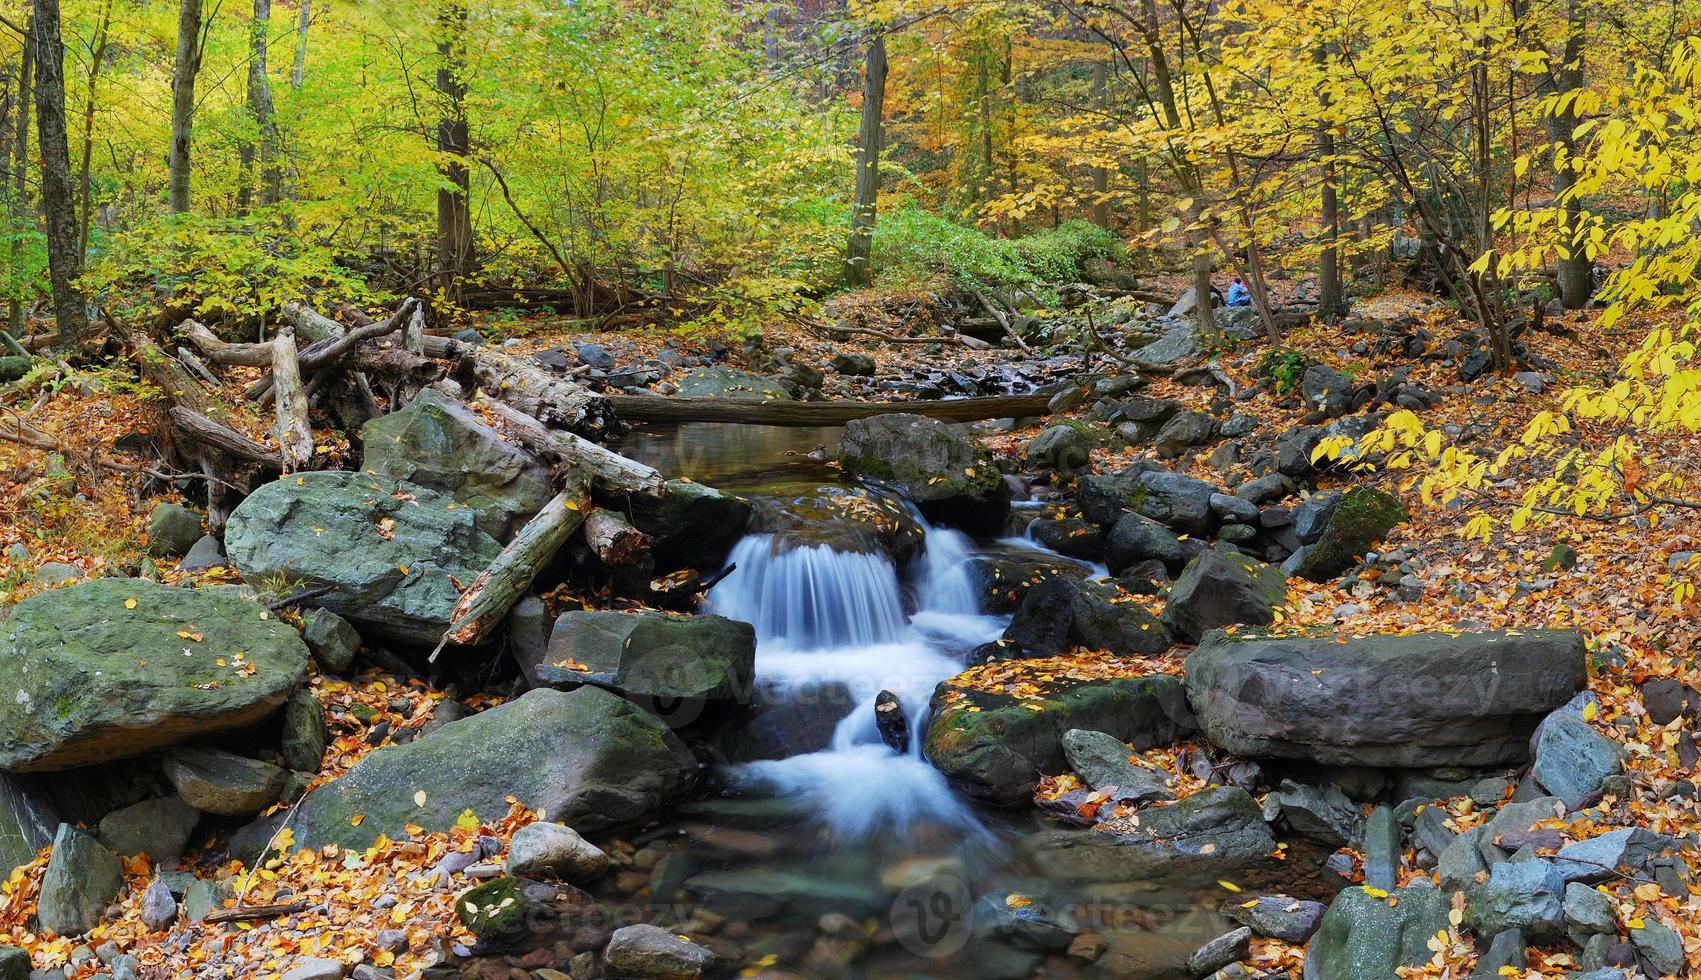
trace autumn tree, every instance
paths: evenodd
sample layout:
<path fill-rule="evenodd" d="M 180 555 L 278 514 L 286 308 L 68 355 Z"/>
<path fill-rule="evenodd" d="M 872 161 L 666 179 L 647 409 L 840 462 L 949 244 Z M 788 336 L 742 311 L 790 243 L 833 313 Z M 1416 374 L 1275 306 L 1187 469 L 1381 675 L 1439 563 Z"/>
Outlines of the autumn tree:
<path fill-rule="evenodd" d="M 30 29 L 35 52 L 35 99 L 41 163 L 41 199 L 46 236 L 52 295 L 57 323 L 57 345 L 63 349 L 81 344 L 87 332 L 87 315 L 84 297 L 76 282 L 82 270 L 66 122 L 64 60 L 58 0 L 34 0 Z"/>

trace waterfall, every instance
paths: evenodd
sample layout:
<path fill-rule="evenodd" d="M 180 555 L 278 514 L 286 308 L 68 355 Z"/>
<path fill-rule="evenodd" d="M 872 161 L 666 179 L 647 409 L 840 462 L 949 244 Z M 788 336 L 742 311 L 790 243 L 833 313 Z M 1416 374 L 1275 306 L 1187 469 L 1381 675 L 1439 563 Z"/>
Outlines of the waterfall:
<path fill-rule="evenodd" d="M 841 648 L 893 642 L 903 634 L 905 624 L 896 570 L 884 554 L 836 551 L 827 544 L 786 546 L 786 542 L 770 534 L 754 534 L 739 541 L 729 559 L 737 569 L 708 593 L 714 612 L 753 625 L 760 650 L 804 650 Z"/>

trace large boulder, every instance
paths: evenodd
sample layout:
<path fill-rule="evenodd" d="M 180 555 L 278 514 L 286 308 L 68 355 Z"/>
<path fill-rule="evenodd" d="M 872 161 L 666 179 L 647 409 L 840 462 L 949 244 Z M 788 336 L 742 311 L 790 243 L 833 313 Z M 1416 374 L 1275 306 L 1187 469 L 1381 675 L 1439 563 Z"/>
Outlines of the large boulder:
<path fill-rule="evenodd" d="M 340 614 L 367 632 L 422 646 L 434 645 L 444 633 L 463 586 L 471 584 L 502 549 L 498 542 L 478 527 L 478 514 L 448 495 L 384 476 L 347 472 L 316 472 L 288 476 L 259 488 L 232 512 L 226 526 L 226 545 L 230 559 L 246 580 L 286 579 L 302 587 L 334 590 L 310 602 Z"/>
<path fill-rule="evenodd" d="M 1207 549 L 1190 561 L 1171 589 L 1161 620 L 1168 631 L 1182 641 L 1196 642 L 1210 630 L 1237 624 L 1263 626 L 1273 622 L 1275 608 L 1286 602 L 1286 580 L 1279 569 L 1243 555 Z"/>
<path fill-rule="evenodd" d="M 956 789 L 974 798 L 999 805 L 1013 805 L 1029 799 L 1042 773 L 1059 773 L 1068 765 L 1063 745 L 1065 733 L 1076 728 L 1104 732 L 1140 751 L 1194 734 L 1197 728 L 1184 698 L 1181 679 L 1167 674 L 1092 681 L 1061 681 L 1031 697 L 987 693 L 949 679 L 940 684 L 933 695 L 930 718 L 924 738 L 924 753 Z"/>
<path fill-rule="evenodd" d="M 745 534 L 753 509 L 747 499 L 687 480 L 667 481 L 661 494 L 621 494 L 598 498 L 600 504 L 624 513 L 636 528 L 649 536 L 657 571 L 671 571 L 687 567 L 706 572 L 718 571 L 733 546 Z"/>
<path fill-rule="evenodd" d="M 1303 972 L 1304 980 L 1387 980 L 1397 975 L 1397 967 L 1423 965 L 1433 956 L 1428 944 L 1437 933 L 1447 929 L 1449 908 L 1445 894 L 1440 889 L 1415 885 L 1400 889 L 1392 896 L 1373 895 L 1361 886 L 1342 890 L 1330 905 L 1308 947 Z"/>
<path fill-rule="evenodd" d="M 410 822 L 431 830 L 447 830 L 467 808 L 486 821 L 508 814 L 510 797 L 540 812 L 542 819 L 565 824 L 582 834 L 594 834 L 641 821 L 689 787 L 697 770 L 694 758 L 664 725 L 619 696 L 593 686 L 570 692 L 534 690 L 506 704 L 445 725 L 413 741 L 376 750 L 340 777 L 312 792 L 296 810 L 296 839 L 311 845 L 369 846 L 380 833 L 400 838 Z"/>
<path fill-rule="evenodd" d="M 839 445 L 839 460 L 846 473 L 890 483 L 900 489 L 929 519 L 962 527 L 972 532 L 994 533 L 1002 529 L 1009 509 L 1010 491 L 989 451 L 963 427 L 912 414 L 888 414 L 848 422 Z"/>
<path fill-rule="evenodd" d="M 0 684 L 9 694 L 0 700 L 0 767 L 13 772 L 56 770 L 143 755 L 198 736 L 249 726 L 275 712 L 305 679 L 308 651 L 296 632 L 256 602 L 211 591 L 175 588 L 143 580 L 103 578 L 36 595 L 19 604 L 0 629 Z"/>
<path fill-rule="evenodd" d="M 661 612 L 567 611 L 558 618 L 539 663 L 521 665 L 533 685 L 569 689 L 590 683 L 622 694 L 653 710 L 668 707 L 663 716 L 673 722 L 687 719 L 678 709 L 713 701 L 749 704 L 754 694 L 755 631 L 749 624 L 713 615 L 673 615 Z"/>
<path fill-rule="evenodd" d="M 1190 560 L 1208 547 L 1206 543 L 1196 538 L 1183 538 L 1167 527 L 1137 513 L 1125 513 L 1116 519 L 1105 540 L 1103 556 L 1108 570 L 1117 576 L 1142 561 L 1158 560 L 1171 575 L 1180 574 Z"/>
<path fill-rule="evenodd" d="M 542 508 L 554 494 L 548 466 L 536 456 L 505 441 L 498 432 L 460 402 L 429 388 L 422 390 L 402 409 L 373 419 L 362 430 L 364 470 L 447 494 L 460 504 L 472 508 L 479 530 L 503 541 Z"/>
<path fill-rule="evenodd" d="M 1277 843 L 1264 821 L 1257 804 L 1245 790 L 1229 787 L 1210 787 L 1171 804 L 1145 807 L 1132 814 L 1113 817 L 1088 830 L 1050 830 L 1033 836 L 1024 844 L 1038 867 L 1045 867 L 1048 877 L 1077 882 L 1132 882 L 1194 877 L 1220 877 L 1272 855 Z"/>
<path fill-rule="evenodd" d="M 1114 524 L 1123 514 L 1130 512 L 1142 515 L 1182 533 L 1201 534 L 1211 529 L 1214 518 L 1209 501 L 1218 488 L 1202 480 L 1159 469 L 1144 468 L 1137 465 L 1118 474 L 1081 477 L 1078 486 L 1078 505 L 1085 519 L 1104 525 Z"/>
<path fill-rule="evenodd" d="M 1213 743 L 1237 756 L 1305 759 L 1323 764 L 1392 767 L 1484 767 L 1520 763 L 1528 757 L 1530 735 L 1546 714 L 1569 700 L 1586 682 L 1584 642 L 1576 631 L 1528 630 L 1454 634 L 1434 633 L 1342 639 L 1327 635 L 1280 637 L 1210 633 L 1186 661 L 1188 698 Z"/>
<path fill-rule="evenodd" d="M 1345 492 L 1328 516 L 1315 541 L 1305 545 L 1290 558 L 1283 568 L 1288 574 L 1324 583 L 1352 568 L 1359 558 L 1394 527 L 1406 520 L 1408 516 L 1400 502 L 1388 493 L 1370 487 L 1353 487 Z"/>

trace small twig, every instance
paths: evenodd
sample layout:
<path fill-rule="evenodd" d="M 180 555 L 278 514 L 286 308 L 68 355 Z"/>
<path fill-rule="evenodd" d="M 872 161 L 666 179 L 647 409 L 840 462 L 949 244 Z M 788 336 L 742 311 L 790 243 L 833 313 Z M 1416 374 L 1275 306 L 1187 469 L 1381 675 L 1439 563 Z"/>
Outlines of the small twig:
<path fill-rule="evenodd" d="M 328 585 L 300 591 L 265 604 L 269 610 L 275 611 L 335 592 L 338 587 L 334 585 Z"/>
<path fill-rule="evenodd" d="M 301 913 L 311 908 L 311 903 L 304 901 L 297 901 L 288 903 L 260 906 L 244 907 L 240 905 L 231 909 L 212 912 L 205 916 L 202 921 L 211 924 L 237 922 L 276 918 Z"/>

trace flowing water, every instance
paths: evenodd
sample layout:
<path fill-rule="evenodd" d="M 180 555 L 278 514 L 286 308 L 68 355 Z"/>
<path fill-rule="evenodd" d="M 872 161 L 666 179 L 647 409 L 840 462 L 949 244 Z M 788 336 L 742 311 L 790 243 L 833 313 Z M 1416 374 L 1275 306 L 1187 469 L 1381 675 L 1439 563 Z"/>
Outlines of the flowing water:
<path fill-rule="evenodd" d="M 723 760 L 710 777 L 717 793 L 678 809 L 673 851 L 657 869 L 656 899 L 694 902 L 759 931 L 752 948 L 782 948 L 786 936 L 811 935 L 830 913 L 876 926 L 876 943 L 867 953 L 845 961 L 822 939 L 794 962 L 810 976 L 1027 976 L 1042 957 L 983 934 L 994 915 L 984 909 L 1016 892 L 1048 895 L 1107 941 L 1110 950 L 1087 973 L 1115 977 L 1144 962 L 1140 976 L 1168 976 L 1151 962 L 1179 965 L 1193 948 L 1226 930 L 1226 921 L 1195 885 L 1137 882 L 1085 891 L 1060 888 L 1022 860 L 1017 843 L 1046 824 L 1031 808 L 996 812 L 967 803 L 920 754 L 929 698 L 939 681 L 961 671 L 968 650 L 1001 634 L 1008 618 L 982 614 L 969 565 L 982 551 L 1048 551 L 1025 535 L 979 545 L 957 530 L 928 525 L 910 508 L 924 536 L 922 550 L 901 565 L 857 536 L 792 532 L 782 519 L 739 541 L 728 560 L 737 567 L 708 594 L 707 610 L 753 624 L 757 637 L 758 707 L 719 738 Z M 630 437 L 618 448 L 666 471 L 745 494 L 782 511 L 843 490 L 844 482 L 820 460 L 836 446 L 838 431 L 690 423 Z M 910 723 L 910 749 L 902 754 L 884 744 L 875 723 L 874 698 L 884 690 L 900 698 Z M 1058 948 L 1049 953 L 1053 976 L 1080 971 Z"/>

